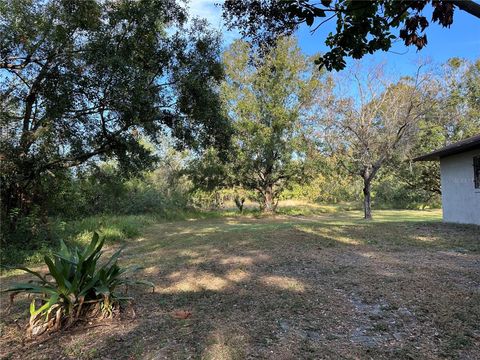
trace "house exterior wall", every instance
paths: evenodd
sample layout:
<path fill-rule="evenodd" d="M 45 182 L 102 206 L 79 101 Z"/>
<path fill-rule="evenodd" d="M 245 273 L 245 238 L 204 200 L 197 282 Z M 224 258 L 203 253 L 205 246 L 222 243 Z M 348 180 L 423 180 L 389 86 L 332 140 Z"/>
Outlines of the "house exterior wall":
<path fill-rule="evenodd" d="M 444 157 L 440 159 L 442 196 L 443 220 L 447 222 L 474 224 L 480 225 L 480 189 L 475 189 L 474 182 L 473 157 L 480 155 L 480 149 Z"/>

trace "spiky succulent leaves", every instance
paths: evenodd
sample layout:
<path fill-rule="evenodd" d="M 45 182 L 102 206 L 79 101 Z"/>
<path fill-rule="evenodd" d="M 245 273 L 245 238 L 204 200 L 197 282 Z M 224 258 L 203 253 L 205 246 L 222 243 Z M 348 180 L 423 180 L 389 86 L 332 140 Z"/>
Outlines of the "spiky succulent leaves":
<path fill-rule="evenodd" d="M 123 247 L 116 251 L 103 265 L 99 264 L 105 239 L 100 238 L 98 234 L 94 233 L 90 244 L 82 249 L 67 246 L 62 240 L 60 244 L 60 250 L 51 256 L 45 256 L 44 260 L 49 270 L 48 274 L 44 276 L 39 273 L 23 267 L 17 268 L 27 272 L 39 279 L 28 283 L 15 284 L 5 291 L 30 293 L 39 295 L 37 299 L 43 302 L 37 309 L 34 298 L 30 308 L 31 317 L 42 315 L 48 316 L 50 310 L 56 304 L 61 307 L 63 315 L 78 317 L 84 303 L 99 303 L 104 315 L 112 316 L 112 310 L 115 303 L 121 300 L 130 300 L 131 298 L 116 296 L 115 291 L 119 285 L 128 285 L 142 284 L 154 288 L 153 284 L 144 280 L 135 280 L 125 277 L 125 272 L 137 271 L 141 267 L 135 266 L 128 268 L 120 267 L 117 263 L 122 251 Z M 47 276 L 51 277 L 52 281 L 47 280 Z"/>
<path fill-rule="evenodd" d="M 59 298 L 59 294 L 55 293 L 51 295 L 51 296 L 46 303 L 43 304 L 40 308 L 36 309 L 35 308 L 35 299 L 31 301 L 30 310 L 30 315 L 33 317 L 37 315 L 38 314 L 42 314 L 47 312 L 52 306 L 58 302 Z"/>
<path fill-rule="evenodd" d="M 15 269 L 21 270 L 29 273 L 37 277 L 41 280 L 39 283 L 44 284 L 49 282 L 46 278 L 46 276 L 42 276 L 41 274 L 37 272 L 32 270 L 25 267 L 15 267 Z"/>
<path fill-rule="evenodd" d="M 6 292 L 24 292 L 32 294 L 37 294 L 52 295 L 57 293 L 57 291 L 55 287 L 50 285 L 43 286 L 39 285 L 36 285 L 32 283 L 17 283 L 3 291 Z"/>

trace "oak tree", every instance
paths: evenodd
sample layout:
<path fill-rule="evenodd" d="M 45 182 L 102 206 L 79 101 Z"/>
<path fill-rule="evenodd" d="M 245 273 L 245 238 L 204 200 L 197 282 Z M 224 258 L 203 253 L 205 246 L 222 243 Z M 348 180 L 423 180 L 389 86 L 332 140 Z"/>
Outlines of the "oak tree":
<path fill-rule="evenodd" d="M 251 51 L 251 45 L 243 41 L 237 41 L 225 52 L 224 57 L 226 79 L 222 85 L 221 92 L 226 115 L 233 124 L 234 131 L 232 137 L 231 152 L 229 162 L 229 172 L 235 183 L 246 189 L 255 191 L 261 207 L 264 211 L 271 212 L 276 210 L 280 193 L 294 181 L 300 181 L 303 177 L 304 160 L 306 155 L 304 125 L 315 113 L 316 101 L 322 89 L 322 74 L 316 71 L 310 58 L 301 53 L 295 39 L 291 38 L 282 38 L 277 40 L 276 46 L 267 54 L 261 58 L 257 53 L 252 59 L 249 55 Z"/>
<path fill-rule="evenodd" d="M 68 1 L 0 0 L 0 124 L 2 129 L 0 137 L 2 217 L 15 208 L 25 212 L 34 204 L 40 202 L 38 195 L 41 184 L 54 178 L 56 172 L 82 165 L 89 161 L 113 159 L 127 172 L 137 172 L 149 167 L 155 160 L 155 155 L 142 145 L 141 139 L 145 138 L 155 143 L 160 132 L 168 132 L 182 144 L 195 146 L 227 143 L 228 133 L 225 119 L 219 111 L 218 83 L 224 77 L 219 55 L 220 36 L 210 30 L 203 21 L 188 21 L 186 10 L 174 0 L 145 0 L 141 1 L 113 0 L 102 1 L 96 0 Z"/>

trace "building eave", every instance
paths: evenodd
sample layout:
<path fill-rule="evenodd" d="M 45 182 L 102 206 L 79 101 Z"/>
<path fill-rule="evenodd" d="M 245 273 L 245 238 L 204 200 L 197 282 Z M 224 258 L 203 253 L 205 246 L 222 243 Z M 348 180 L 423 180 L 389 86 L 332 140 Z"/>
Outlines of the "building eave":
<path fill-rule="evenodd" d="M 444 157 L 445 157 L 465 152 L 473 150 L 480 149 L 480 134 L 468 138 L 460 141 L 449 145 L 439 149 L 427 154 L 417 157 L 412 160 L 416 161 L 437 161 Z"/>

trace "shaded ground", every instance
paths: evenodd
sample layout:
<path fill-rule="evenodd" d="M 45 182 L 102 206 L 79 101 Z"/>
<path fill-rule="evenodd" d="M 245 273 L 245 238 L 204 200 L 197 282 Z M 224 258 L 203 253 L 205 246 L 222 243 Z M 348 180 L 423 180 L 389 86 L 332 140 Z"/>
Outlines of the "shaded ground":
<path fill-rule="evenodd" d="M 143 276 L 156 284 L 156 293 L 136 289 L 136 317 L 106 323 L 94 324 L 55 334 L 41 344 L 24 341 L 22 328 L 28 316 L 28 299 L 18 300 L 12 309 L 7 310 L 6 297 L 2 297 L 0 355 L 12 359 L 247 359 L 348 359 L 393 358 L 397 359 L 480 358 L 480 227 L 441 224 L 438 211 L 377 211 L 375 221 L 368 223 L 358 220 L 360 212 L 311 216 L 278 216 L 274 218 L 237 217 L 184 221 L 150 226 L 144 237 L 130 242 L 122 259 L 123 264 L 138 263 L 145 266 Z M 193 316 L 184 320 L 175 319 L 171 314 L 177 310 L 189 310 Z M 2 287 L 20 276 L 2 277 Z"/>

